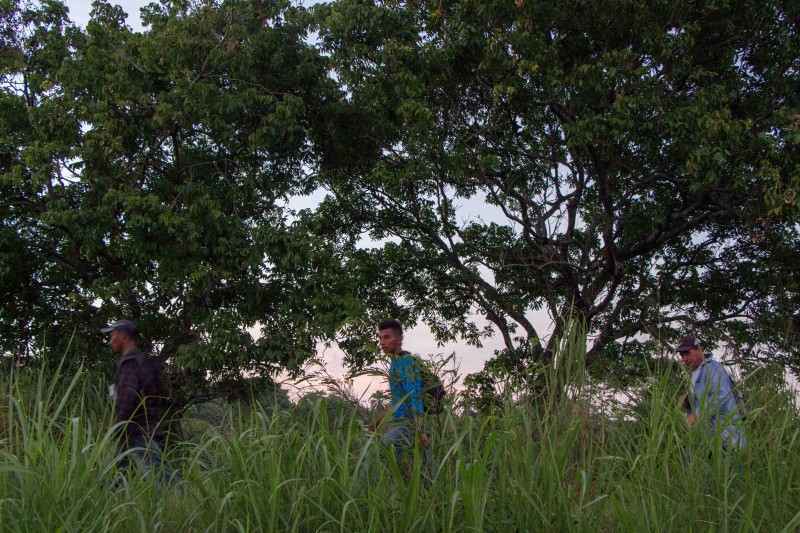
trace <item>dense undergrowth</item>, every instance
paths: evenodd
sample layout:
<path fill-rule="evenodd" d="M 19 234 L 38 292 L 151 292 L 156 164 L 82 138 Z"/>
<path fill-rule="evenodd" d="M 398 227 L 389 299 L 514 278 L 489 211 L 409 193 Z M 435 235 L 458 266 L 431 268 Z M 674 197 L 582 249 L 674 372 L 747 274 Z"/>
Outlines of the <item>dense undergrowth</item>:
<path fill-rule="evenodd" d="M 624 418 L 609 418 L 590 409 L 587 394 L 581 394 L 582 372 L 564 363 L 549 376 L 550 393 L 569 382 L 573 394 L 549 395 L 554 401 L 512 405 L 494 415 L 462 416 L 447 412 L 433 420 L 436 480 L 427 480 L 419 460 L 388 462 L 376 487 L 367 489 L 356 473 L 375 437 L 365 432 L 362 418 L 339 413 L 332 417 L 323 401 L 303 415 L 290 411 L 267 412 L 257 405 L 233 411 L 222 427 L 187 419 L 187 438 L 169 447 L 170 459 L 184 477 L 183 484 L 160 498 L 151 484 L 135 476 L 120 479 L 113 462 L 112 419 L 104 385 L 85 374 L 66 375 L 62 372 L 15 372 L 0 379 L 0 522 L 4 531 L 553 531 L 797 530 L 800 524 L 800 426 L 793 396 L 766 378 L 748 392 L 752 409 L 745 424 L 749 445 L 740 453 L 723 453 L 719 439 L 688 428 L 675 401 L 677 391 L 668 373 L 652 374 L 641 402 Z"/>

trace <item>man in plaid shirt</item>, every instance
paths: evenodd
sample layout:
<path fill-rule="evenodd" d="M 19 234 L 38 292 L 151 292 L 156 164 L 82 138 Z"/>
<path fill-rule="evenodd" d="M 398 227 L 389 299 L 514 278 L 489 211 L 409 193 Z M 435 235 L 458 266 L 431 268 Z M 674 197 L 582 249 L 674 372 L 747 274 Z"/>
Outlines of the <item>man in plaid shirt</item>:
<path fill-rule="evenodd" d="M 162 434 L 159 425 L 163 413 L 162 402 L 166 395 L 166 389 L 157 365 L 147 354 L 138 348 L 136 341 L 138 330 L 136 324 L 128 320 L 119 320 L 100 332 L 109 334 L 109 343 L 112 350 L 120 355 L 116 368 L 114 383 L 108 390 L 115 403 L 115 422 L 120 423 L 119 438 L 119 448 L 123 455 L 119 466 L 126 467 L 132 462 L 145 478 L 155 475 L 156 487 L 160 494 L 165 480 L 174 478 L 174 474 L 170 474 L 162 463 L 162 451 L 157 439 Z"/>

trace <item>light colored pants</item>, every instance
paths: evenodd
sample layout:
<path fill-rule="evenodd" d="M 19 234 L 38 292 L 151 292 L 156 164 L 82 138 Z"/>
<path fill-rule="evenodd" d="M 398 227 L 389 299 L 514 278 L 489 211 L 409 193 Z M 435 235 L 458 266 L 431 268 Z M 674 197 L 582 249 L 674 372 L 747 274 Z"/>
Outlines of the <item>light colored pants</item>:
<path fill-rule="evenodd" d="M 380 466 L 384 463 L 387 453 L 394 453 L 396 458 L 410 457 L 413 453 L 416 434 L 413 429 L 405 425 L 399 425 L 390 428 L 378 444 L 371 449 L 361 466 L 360 478 L 362 482 L 368 481 L 370 486 L 376 486 L 380 478 Z M 424 471 L 429 479 L 433 480 L 435 473 L 435 466 L 431 446 L 426 449 L 420 448 L 423 453 Z"/>

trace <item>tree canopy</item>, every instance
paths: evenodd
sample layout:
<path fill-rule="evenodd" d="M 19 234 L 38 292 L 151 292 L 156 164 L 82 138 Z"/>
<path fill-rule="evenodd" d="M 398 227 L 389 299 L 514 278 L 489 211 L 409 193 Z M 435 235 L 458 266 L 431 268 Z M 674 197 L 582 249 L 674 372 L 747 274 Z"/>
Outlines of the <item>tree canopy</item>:
<path fill-rule="evenodd" d="M 285 368 L 294 369 L 315 352 L 315 339 L 329 336 L 348 300 L 347 277 L 332 245 L 314 238 L 307 225 L 288 208 L 288 199 L 315 189 L 309 169 L 315 160 L 311 138 L 325 139 L 324 128 L 315 122 L 338 93 L 320 54 L 305 41 L 304 11 L 283 2 L 226 1 L 200 6 L 185 2 L 151 4 L 142 12 L 147 31 L 137 34 L 125 26 L 123 10 L 98 1 L 85 31 L 73 26 L 60 2 L 46 1 L 36 6 L 4 2 L 0 138 L 2 185 L 2 322 L 0 341 L 4 352 L 19 352 L 42 342 L 57 353 L 72 339 L 92 362 L 102 350 L 97 329 L 113 318 L 133 318 L 164 359 L 171 358 L 189 381 L 238 379 L 246 372 L 268 374 Z M 256 341 L 247 330 L 261 327 L 263 335 Z"/>
<path fill-rule="evenodd" d="M 282 0 L 161 1 L 143 8 L 144 33 L 130 31 L 120 8 L 98 1 L 85 31 L 72 24 L 61 2 L 0 2 L 0 299 L 0 350 L 17 355 L 43 343 L 59 352 L 70 342 L 92 363 L 101 349 L 98 327 L 123 316 L 137 321 L 162 358 L 181 370 L 178 381 L 226 383 L 248 375 L 298 369 L 320 341 L 336 339 L 358 365 L 374 356 L 372 318 L 394 316 L 410 323 L 421 319 L 442 339 L 462 338 L 477 344 L 497 333 L 506 346 L 488 366 L 513 375 L 544 362 L 570 316 L 578 319 L 590 336 L 588 360 L 610 363 L 652 352 L 684 330 L 713 342 L 723 341 L 754 358 L 766 353 L 798 368 L 798 251 L 800 107 L 798 6 L 780 1 L 561 2 L 528 0 L 382 2 L 342 0 L 305 9 Z M 290 200 L 321 188 L 329 194 L 317 209 L 293 211 Z M 542 331 L 530 318 L 536 310 L 547 310 L 555 331 Z M 474 316 L 483 315 L 493 327 L 479 328 Z"/>
<path fill-rule="evenodd" d="M 348 102 L 365 116 L 357 143 L 364 148 L 358 165 L 324 168 L 324 180 L 334 196 L 325 208 L 340 218 L 339 227 L 391 240 L 371 254 L 388 284 L 397 279 L 397 296 L 444 338 L 456 333 L 478 343 L 488 333 L 475 327 L 472 314 L 483 314 L 503 337 L 506 350 L 491 364 L 517 371 L 545 361 L 568 316 L 580 319 L 591 335 L 588 360 L 616 361 L 627 352 L 639 356 L 675 339 L 679 331 L 692 331 L 712 344 L 723 340 L 751 357 L 767 352 L 797 364 L 798 190 L 800 179 L 798 152 L 800 43 L 797 7 L 787 2 L 631 2 L 470 1 L 387 3 L 343 1 L 317 7 L 322 43 L 339 81 L 347 88 Z M 549 339 L 530 319 L 531 310 L 546 309 L 556 325 Z M 470 216 L 461 206 L 476 198 L 488 207 Z"/>

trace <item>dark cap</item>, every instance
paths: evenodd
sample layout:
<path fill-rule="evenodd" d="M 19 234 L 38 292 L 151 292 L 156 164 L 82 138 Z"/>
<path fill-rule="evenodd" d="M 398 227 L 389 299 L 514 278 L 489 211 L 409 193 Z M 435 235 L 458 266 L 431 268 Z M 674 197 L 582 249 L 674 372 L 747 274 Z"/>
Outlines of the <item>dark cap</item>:
<path fill-rule="evenodd" d="M 694 336 L 690 335 L 685 335 L 687 336 L 682 337 L 676 349 L 677 352 L 684 352 L 689 350 L 692 348 L 699 346 L 699 342 Z"/>
<path fill-rule="evenodd" d="M 122 319 L 113 323 L 107 327 L 100 330 L 101 333 L 107 334 L 117 330 L 122 331 L 131 337 L 136 337 L 138 334 L 138 329 L 135 323 L 129 320 Z"/>

